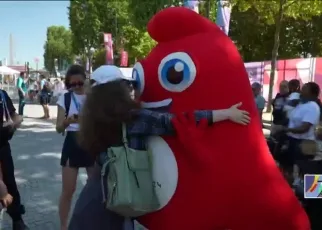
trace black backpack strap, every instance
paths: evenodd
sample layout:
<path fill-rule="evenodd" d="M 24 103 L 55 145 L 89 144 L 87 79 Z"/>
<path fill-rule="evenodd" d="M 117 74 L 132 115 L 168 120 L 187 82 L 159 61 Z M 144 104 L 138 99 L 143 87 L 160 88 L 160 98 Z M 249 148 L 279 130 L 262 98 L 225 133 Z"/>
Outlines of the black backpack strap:
<path fill-rule="evenodd" d="M 67 119 L 69 111 L 71 102 L 71 92 L 69 91 L 70 92 L 66 92 L 64 95 L 65 112 L 65 116 Z"/>
<path fill-rule="evenodd" d="M 4 106 L 3 105 L 5 98 L 2 98 L 1 94 L 2 95 L 1 93 L 0 96 L 0 126 L 1 128 L 4 121 L 3 120 L 3 115 L 4 111 L 3 108 Z"/>

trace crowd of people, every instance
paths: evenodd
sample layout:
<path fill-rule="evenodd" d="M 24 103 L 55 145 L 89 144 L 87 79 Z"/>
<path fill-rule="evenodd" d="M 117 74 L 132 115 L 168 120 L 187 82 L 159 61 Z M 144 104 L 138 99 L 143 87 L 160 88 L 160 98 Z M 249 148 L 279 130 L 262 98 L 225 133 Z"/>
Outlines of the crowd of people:
<path fill-rule="evenodd" d="M 321 143 L 321 131 L 319 128 L 321 124 L 321 103 L 319 99 L 320 91 L 319 85 L 314 82 L 309 82 L 302 85 L 298 79 L 293 79 L 288 82 L 283 80 L 280 84 L 279 91 L 273 100 L 272 123 L 270 137 L 268 143 L 272 154 L 282 171 L 289 184 L 293 187 L 305 207 L 311 222 L 312 229 L 322 229 L 321 221 L 322 209 L 321 202 L 314 200 L 314 202 L 304 199 L 304 174 L 322 174 Z"/>
<path fill-rule="evenodd" d="M 66 92 L 65 88 L 65 84 L 61 78 L 55 78 L 54 82 L 52 83 L 49 78 L 42 74 L 39 75 L 36 80 L 31 80 L 28 76 L 26 72 L 21 72 L 17 80 L 16 86 L 18 91 L 19 103 L 18 110 L 18 114 L 22 116 L 24 115 L 24 109 L 26 102 L 27 97 L 33 103 L 36 97 L 43 109 L 44 114 L 42 119 L 49 119 L 50 117 L 49 108 L 49 104 L 53 101 L 57 101 L 58 97 L 65 92 Z"/>
<path fill-rule="evenodd" d="M 65 136 L 61 157 L 62 175 L 62 190 L 59 203 L 59 214 L 62 230 L 134 229 L 133 220 L 106 209 L 101 200 L 107 199 L 102 192 L 102 167 L 107 157 L 106 149 L 123 144 L 125 132 L 129 148 L 137 149 L 142 151 L 146 150 L 145 135 L 175 135 L 175 127 L 172 121 L 174 115 L 167 113 L 154 111 L 141 108 L 139 97 L 139 86 L 137 82 L 124 76 L 117 66 L 101 66 L 92 74 L 90 94 L 87 94 L 86 75 L 85 71 L 80 65 L 72 65 L 67 72 L 64 83 L 57 81 L 55 87 L 58 109 L 56 127 L 57 133 Z M 270 137 L 268 143 L 274 157 L 291 186 L 302 186 L 304 173 L 320 173 L 322 162 L 318 155 L 318 144 L 322 142 L 322 134 L 317 131 L 321 120 L 321 104 L 319 100 L 320 88 L 315 82 L 307 82 L 301 87 L 300 81 L 294 79 L 288 82 L 284 81 L 280 83 L 280 89 L 273 101 L 272 123 Z M 19 95 L 19 107 L 17 113 L 10 99 L 5 91 L 0 90 L 0 115 L 1 119 L 0 160 L 2 179 L 0 186 L 1 203 L 13 220 L 13 230 L 29 229 L 21 219 L 25 211 L 21 202 L 14 175 L 14 167 L 9 142 L 15 131 L 20 125 L 23 119 L 25 100 L 27 93 L 27 87 L 25 73 L 21 73 L 17 82 L 17 87 Z M 206 119 L 210 124 L 228 119 L 233 122 L 246 125 L 251 121 L 247 111 L 240 110 L 238 104 L 226 110 L 214 111 L 194 111 L 197 120 Z M 79 168 L 85 168 L 89 179 L 78 199 L 71 220 L 68 225 L 71 203 L 75 189 Z M 38 93 L 40 102 L 44 109 L 44 120 L 49 118 L 49 104 L 53 87 L 49 85 L 45 77 L 41 76 Z M 312 229 L 321 229 L 320 217 L 315 214 L 321 212 L 321 208 L 307 203 L 307 211 L 311 219 Z M 261 95 L 261 85 L 253 82 L 252 87 L 258 111 L 261 117 L 265 104 L 265 100 Z"/>

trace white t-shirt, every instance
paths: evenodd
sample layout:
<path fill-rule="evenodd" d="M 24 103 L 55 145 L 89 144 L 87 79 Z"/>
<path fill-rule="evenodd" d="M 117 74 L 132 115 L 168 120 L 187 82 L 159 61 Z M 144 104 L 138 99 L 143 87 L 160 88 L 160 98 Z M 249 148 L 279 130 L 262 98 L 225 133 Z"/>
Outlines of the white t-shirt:
<path fill-rule="evenodd" d="M 298 139 L 315 140 L 315 129 L 318 124 L 319 124 L 320 116 L 320 108 L 316 102 L 311 101 L 309 102 L 297 105 L 291 113 L 289 119 L 288 129 L 289 128 L 296 128 L 300 126 L 305 122 L 311 123 L 312 125 L 309 130 L 308 132 L 301 134 L 288 133 L 288 135 L 294 138 Z"/>
<path fill-rule="evenodd" d="M 288 105 L 289 102 L 293 100 L 299 100 L 300 98 L 300 93 L 296 92 L 292 92 L 294 93 L 291 93 L 287 99 L 286 105 L 284 106 L 283 110 L 287 113 L 287 117 L 289 118 L 292 111 L 293 111 L 294 107 L 290 105 Z"/>
<path fill-rule="evenodd" d="M 68 117 L 79 114 L 79 112 L 77 109 L 77 107 L 74 101 L 73 100 L 73 96 L 71 99 L 71 102 L 69 110 Z M 73 93 L 75 97 L 76 101 L 80 106 L 81 108 L 84 103 L 86 97 L 83 93 L 83 95 L 80 95 Z M 59 96 L 57 103 L 57 105 L 61 106 L 65 111 L 65 94 L 63 94 Z M 78 131 L 79 129 L 79 124 L 70 124 L 66 129 L 66 131 Z"/>

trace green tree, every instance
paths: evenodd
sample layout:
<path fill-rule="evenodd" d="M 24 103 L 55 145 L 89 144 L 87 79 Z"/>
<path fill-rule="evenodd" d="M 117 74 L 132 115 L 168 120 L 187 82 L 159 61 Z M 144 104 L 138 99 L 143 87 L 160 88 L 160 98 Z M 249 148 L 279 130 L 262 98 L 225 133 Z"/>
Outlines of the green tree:
<path fill-rule="evenodd" d="M 268 108 L 268 112 L 271 111 L 271 106 L 274 80 L 278 54 L 280 42 L 280 35 L 283 30 L 283 23 L 287 17 L 290 18 L 308 20 L 315 16 L 321 15 L 322 7 L 322 1 L 316 0 L 307 1 L 305 0 L 274 0 L 268 1 L 260 0 L 262 1 L 252 0 L 231 0 L 231 3 L 240 9 L 245 11 L 250 8 L 254 8 L 259 14 L 259 16 L 265 20 L 267 24 L 275 25 L 274 37 L 274 41 L 272 49 L 271 60 L 271 67 L 270 80 Z"/>
<path fill-rule="evenodd" d="M 103 48 L 97 50 L 96 51 L 93 56 L 93 64 L 92 62 L 93 70 L 94 70 L 100 66 L 106 64 L 106 50 Z"/>
<path fill-rule="evenodd" d="M 145 56 L 155 44 L 153 40 L 147 35 L 145 26 L 141 26 L 137 27 L 132 21 L 133 17 L 133 9 L 130 8 L 131 0 L 110 1 L 106 2 L 99 0 L 91 0 L 87 1 L 79 0 L 77 1 L 72 1 L 69 10 L 69 14 L 71 29 L 73 33 L 73 43 L 76 53 L 81 54 L 86 54 L 85 50 L 91 47 L 98 49 L 98 52 L 95 53 L 95 62 L 94 67 L 101 63 L 101 57 L 105 57 L 103 49 L 99 48 L 103 46 L 103 32 L 112 33 L 115 62 L 118 65 L 118 58 L 121 50 L 125 49 L 129 54 L 131 64 L 138 58 L 141 58 Z M 87 22 L 88 18 L 92 18 L 95 22 Z M 84 11 L 84 7 L 88 9 L 85 13 Z"/>
<path fill-rule="evenodd" d="M 129 8 L 129 12 L 131 12 L 130 16 L 131 18 L 131 22 L 133 22 L 135 27 L 142 31 L 146 31 L 146 26 L 149 20 L 159 11 L 167 7 L 172 6 L 176 6 L 181 5 L 183 1 L 177 0 L 139 0 L 141 1 L 135 0 L 128 0 L 129 2 L 128 6 Z"/>
<path fill-rule="evenodd" d="M 144 31 L 142 31 L 135 27 L 129 24 L 130 25 L 123 26 L 124 40 L 123 39 L 125 51 L 126 50 L 127 50 L 129 54 L 129 63 L 135 63 L 137 59 L 141 59 L 145 57 L 151 50 L 155 45 L 157 43 L 153 40 L 152 40 L 148 33 Z"/>
<path fill-rule="evenodd" d="M 72 32 L 72 41 L 74 52 L 78 54 L 84 54 L 92 47 L 98 47 L 100 42 L 100 35 L 101 37 L 100 31 L 102 24 L 99 12 L 99 8 L 97 6 L 97 0 L 77 0 L 73 1 L 70 1 L 70 7 L 68 7 L 69 15 L 70 28 Z"/>
<path fill-rule="evenodd" d="M 73 56 L 71 40 L 72 34 L 71 36 L 71 31 L 62 26 L 51 26 L 47 28 L 47 38 L 44 47 L 44 65 L 47 70 L 51 73 L 55 73 L 55 59 L 57 59 L 58 68 L 59 70 L 63 68 L 65 63 L 71 63 L 73 59 Z"/>
<path fill-rule="evenodd" d="M 89 0 L 79 0 L 77 1 L 71 1 L 71 4 L 69 8 L 69 14 L 70 26 L 73 33 L 73 46 L 76 52 L 80 54 L 85 54 L 92 47 L 98 49 L 103 46 L 103 33 L 112 33 L 113 37 L 113 44 L 115 53 L 118 53 L 122 46 L 122 36 L 123 38 L 122 26 L 127 24 L 129 20 L 128 11 L 128 0 L 113 1 Z"/>

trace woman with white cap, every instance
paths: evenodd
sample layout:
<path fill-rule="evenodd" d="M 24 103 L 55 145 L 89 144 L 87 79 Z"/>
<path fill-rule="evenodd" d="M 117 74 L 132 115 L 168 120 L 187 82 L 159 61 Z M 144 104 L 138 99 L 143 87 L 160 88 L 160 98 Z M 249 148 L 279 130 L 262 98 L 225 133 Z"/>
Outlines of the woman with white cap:
<path fill-rule="evenodd" d="M 73 215 L 69 226 L 69 230 L 106 230 L 133 229 L 133 225 L 132 221 L 112 212 L 107 210 L 103 202 L 103 196 L 101 182 L 101 167 L 102 163 L 101 159 L 106 159 L 104 151 L 112 146 L 122 146 L 122 124 L 125 123 L 129 147 L 138 150 L 146 150 L 146 137 L 153 135 L 175 135 L 175 129 L 172 125 L 171 121 L 174 116 L 168 113 L 159 113 L 141 108 L 139 101 L 135 92 L 136 86 L 136 82 L 131 78 L 124 76 L 119 68 L 115 66 L 101 66 L 92 73 L 93 86 L 84 105 L 80 123 L 80 142 L 84 148 L 90 151 L 97 159 L 97 164 L 93 175 L 88 182 L 81 193 L 75 207 Z M 238 104 L 228 109 L 215 111 L 209 110 L 195 112 L 196 120 L 207 119 L 209 124 L 229 119 L 234 122 L 244 125 L 249 124 L 249 117 L 247 112 L 238 109 Z"/>

